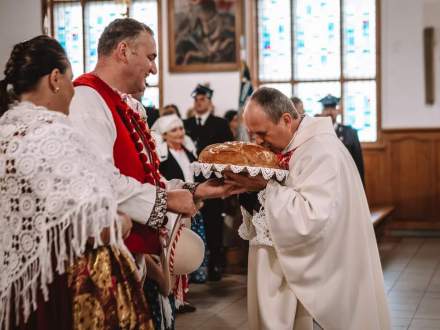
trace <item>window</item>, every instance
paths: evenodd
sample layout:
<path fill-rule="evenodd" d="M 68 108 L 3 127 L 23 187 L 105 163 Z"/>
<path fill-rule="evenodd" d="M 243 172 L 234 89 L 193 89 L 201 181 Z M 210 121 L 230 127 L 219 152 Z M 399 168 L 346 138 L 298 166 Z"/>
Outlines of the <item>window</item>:
<path fill-rule="evenodd" d="M 376 25 L 376 0 L 257 0 L 257 23 L 258 57 L 257 76 L 258 84 L 277 88 L 288 96 L 295 95 L 302 99 L 307 113 L 313 115 L 320 112 L 322 107 L 318 100 L 328 94 L 341 97 L 342 117 L 344 123 L 358 130 L 359 137 L 362 142 L 375 142 L 377 138 L 377 70 L 376 65 L 377 59 L 376 44 L 377 40 Z"/>
<path fill-rule="evenodd" d="M 93 70 L 97 61 L 97 46 L 99 38 L 102 32 L 107 25 L 116 18 L 131 17 L 148 25 L 154 31 L 156 42 L 160 41 L 159 30 L 159 10 L 160 4 L 159 0 L 135 0 L 127 1 L 89 0 L 73 0 L 67 1 L 59 0 L 49 1 L 48 14 L 48 24 L 51 35 L 59 41 L 66 51 L 72 65 L 74 77 L 78 76 L 85 72 Z M 159 107 L 160 99 L 159 87 L 160 85 L 160 71 L 157 75 L 151 75 L 148 79 L 149 86 L 146 90 L 143 101 L 144 105 Z M 159 69 L 159 56 L 156 63 Z M 160 50 L 158 45 L 158 53 Z"/>

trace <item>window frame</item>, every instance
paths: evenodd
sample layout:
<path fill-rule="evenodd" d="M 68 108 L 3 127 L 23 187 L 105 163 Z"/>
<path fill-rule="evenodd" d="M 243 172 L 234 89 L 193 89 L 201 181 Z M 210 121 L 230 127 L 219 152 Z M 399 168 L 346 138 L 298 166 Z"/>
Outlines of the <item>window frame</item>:
<path fill-rule="evenodd" d="M 294 52 L 295 43 L 294 26 L 294 12 L 295 0 L 290 0 L 291 26 L 291 40 L 292 44 L 291 48 L 292 64 L 291 71 L 292 79 L 280 80 L 260 80 L 259 75 L 259 47 L 258 18 L 258 0 L 251 0 L 249 4 L 249 8 L 247 20 L 247 36 L 249 43 L 248 60 L 250 64 L 250 69 L 252 73 L 252 79 L 254 86 L 259 86 L 264 84 L 281 83 L 286 83 L 291 85 L 292 93 L 295 84 L 306 82 L 339 82 L 341 91 L 341 98 L 340 105 L 342 122 L 345 114 L 344 107 L 344 82 L 369 81 L 376 81 L 376 141 L 372 142 L 361 142 L 363 148 L 368 149 L 372 149 L 383 148 L 382 124 L 381 89 L 381 6 L 381 0 L 375 0 L 376 12 L 375 22 L 376 26 L 375 40 L 376 48 L 376 73 L 375 78 L 344 78 L 343 67 L 344 54 L 343 49 L 343 31 L 344 27 L 343 10 L 344 0 L 339 0 L 340 6 L 340 54 L 341 74 L 339 79 L 295 79 L 294 74 L 294 63 L 295 59 Z"/>
<path fill-rule="evenodd" d="M 42 0 L 42 23 L 43 33 L 54 38 L 55 34 L 54 17 L 54 5 L 60 3 L 81 3 L 82 19 L 83 48 L 82 52 L 83 56 L 83 71 L 86 72 L 86 33 L 84 16 L 85 18 L 85 8 L 87 3 L 94 2 L 96 3 L 109 1 L 107 0 Z M 163 59 L 162 54 L 163 50 L 162 45 L 162 39 L 161 37 L 163 32 L 162 25 L 162 0 L 155 0 L 157 4 L 157 8 L 158 28 L 157 35 L 154 36 L 155 38 L 158 51 L 158 84 L 148 86 L 147 88 L 159 88 L 159 110 L 163 105 Z M 122 0 L 113 2 L 127 5 L 127 10 L 124 16 L 126 17 L 130 17 L 130 6 L 132 2 L 131 0 Z"/>

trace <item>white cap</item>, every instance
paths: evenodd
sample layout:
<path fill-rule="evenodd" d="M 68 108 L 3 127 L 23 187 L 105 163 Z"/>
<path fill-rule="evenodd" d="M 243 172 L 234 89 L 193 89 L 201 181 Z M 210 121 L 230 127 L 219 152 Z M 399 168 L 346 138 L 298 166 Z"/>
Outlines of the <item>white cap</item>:
<path fill-rule="evenodd" d="M 184 127 L 183 121 L 175 114 L 169 114 L 171 115 L 166 115 L 158 118 L 157 120 L 152 127 L 151 130 L 156 132 L 162 135 L 176 128 L 180 127 Z"/>

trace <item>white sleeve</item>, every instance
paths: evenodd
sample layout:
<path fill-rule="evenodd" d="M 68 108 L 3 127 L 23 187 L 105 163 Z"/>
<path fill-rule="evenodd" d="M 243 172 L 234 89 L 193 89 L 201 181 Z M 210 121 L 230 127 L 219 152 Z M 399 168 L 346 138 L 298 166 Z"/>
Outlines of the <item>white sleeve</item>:
<path fill-rule="evenodd" d="M 335 196 L 338 167 L 336 159 L 330 152 L 322 152 L 311 157 L 305 157 L 301 164 L 295 163 L 298 169 L 291 172 L 288 187 L 273 180 L 269 181 L 266 190 L 266 200 L 265 205 L 266 217 L 270 221 L 271 235 L 280 250 L 286 249 L 290 250 L 304 246 L 320 238 L 334 211 L 336 201 Z"/>
<path fill-rule="evenodd" d="M 75 88 L 75 93 L 70 106 L 70 112 L 69 116 L 73 126 L 77 128 L 89 142 L 89 146 L 93 152 L 102 157 L 109 166 L 112 166 L 112 170 L 114 174 L 112 183 L 117 195 L 118 209 L 131 217 L 134 221 L 156 227 L 161 225 L 162 220 L 160 215 L 166 206 L 166 195 L 160 188 L 156 189 L 156 186 L 149 184 L 143 184 L 131 177 L 123 175 L 120 172 L 114 165 L 113 149 L 117 133 L 112 114 L 102 97 L 92 88 L 85 86 L 79 86 Z"/>

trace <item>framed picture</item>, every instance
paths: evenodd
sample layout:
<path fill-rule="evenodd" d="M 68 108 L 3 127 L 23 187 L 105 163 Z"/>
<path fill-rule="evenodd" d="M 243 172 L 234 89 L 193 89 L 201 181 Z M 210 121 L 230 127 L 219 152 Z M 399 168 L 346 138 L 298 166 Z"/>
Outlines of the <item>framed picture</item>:
<path fill-rule="evenodd" d="M 241 0 L 168 0 L 169 59 L 169 72 L 200 72 L 238 70 L 240 61 L 241 7 Z"/>

